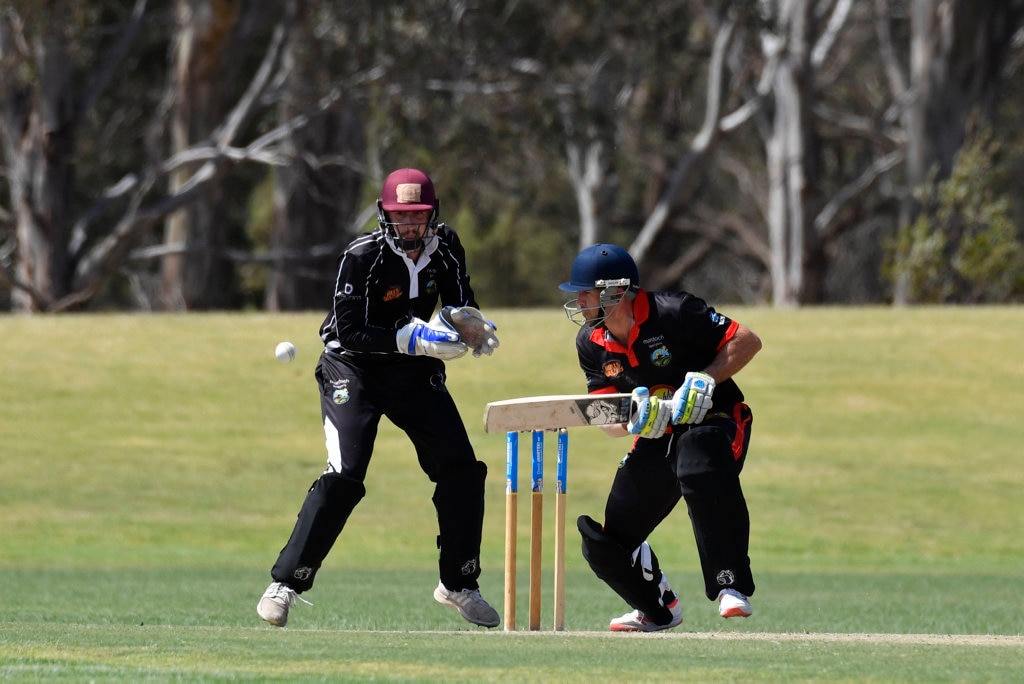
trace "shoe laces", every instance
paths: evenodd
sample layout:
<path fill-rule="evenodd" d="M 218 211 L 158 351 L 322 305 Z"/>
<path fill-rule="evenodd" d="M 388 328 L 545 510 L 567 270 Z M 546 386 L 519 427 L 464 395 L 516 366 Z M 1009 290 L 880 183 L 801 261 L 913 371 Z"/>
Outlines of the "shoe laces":
<path fill-rule="evenodd" d="M 742 601 L 746 601 L 747 597 L 737 590 L 732 588 L 726 588 L 721 591 L 719 598 L 720 600 L 726 596 L 729 596 Z"/>
<path fill-rule="evenodd" d="M 452 596 L 456 602 L 464 605 L 470 603 L 479 603 L 484 601 L 479 589 L 467 589 L 469 588 L 458 591 L 449 591 L 450 596 Z"/>
<path fill-rule="evenodd" d="M 630 620 L 636 622 L 640 624 L 647 624 L 653 622 L 643 612 L 638 609 L 636 609 L 632 612 Z"/>
<path fill-rule="evenodd" d="M 279 601 L 283 601 L 289 609 L 295 604 L 296 599 L 311 606 L 315 604 L 302 597 L 293 589 L 281 583 L 277 583 L 274 588 L 273 592 L 269 593 L 267 598 Z"/>

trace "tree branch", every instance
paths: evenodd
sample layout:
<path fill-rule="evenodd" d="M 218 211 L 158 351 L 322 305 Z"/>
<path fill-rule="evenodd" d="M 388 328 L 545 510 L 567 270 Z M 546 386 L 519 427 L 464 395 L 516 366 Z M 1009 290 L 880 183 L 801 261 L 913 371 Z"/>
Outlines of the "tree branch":
<path fill-rule="evenodd" d="M 274 73 L 280 68 L 285 71 L 290 67 L 280 64 L 286 37 L 292 22 L 290 15 L 286 15 L 277 25 L 261 64 L 242 97 L 228 115 L 223 125 L 213 132 L 213 137 L 218 147 L 225 148 L 236 138 L 239 130 L 250 117 L 257 99 L 264 92 Z"/>
<path fill-rule="evenodd" d="M 98 69 L 86 88 L 82 98 L 77 107 L 74 118 L 78 119 L 91 109 L 92 105 L 106 89 L 112 81 L 117 69 L 142 26 L 146 8 L 147 0 L 137 0 L 124 31 L 122 31 L 117 41 L 107 53 Z"/>
<path fill-rule="evenodd" d="M 90 222 L 95 220 L 110 201 L 125 195 L 129 195 L 129 206 L 112 231 L 81 258 L 75 271 L 75 290 L 49 308 L 53 310 L 64 310 L 89 300 L 97 292 L 140 229 L 157 221 L 192 201 L 213 177 L 220 162 L 225 159 L 255 160 L 264 163 L 287 163 L 291 159 L 261 148 L 276 138 L 268 134 L 255 140 L 256 149 L 237 150 L 230 145 L 251 115 L 260 97 L 281 65 L 281 57 L 286 36 L 291 24 L 289 17 L 278 24 L 259 68 L 242 96 L 213 135 L 214 148 L 196 147 L 175 155 L 158 165 L 147 168 L 140 175 L 130 174 L 106 189 L 75 227 L 75 233 L 84 235 Z M 142 203 L 160 178 L 182 165 L 201 159 L 206 160 L 174 194 L 143 208 Z M 307 123 L 302 117 L 297 117 L 274 130 L 285 134 L 290 127 L 301 127 Z"/>
<path fill-rule="evenodd" d="M 667 187 L 628 251 L 639 262 L 644 258 L 663 227 L 671 209 L 675 204 L 682 188 L 700 164 L 704 163 L 712 148 L 719 130 L 719 121 L 722 104 L 722 83 L 724 76 L 725 55 L 736 26 L 736 18 L 730 17 L 723 24 L 715 38 L 709 70 L 708 88 L 704 122 L 701 129 L 692 141 L 689 149 L 676 166 Z"/>
<path fill-rule="evenodd" d="M 824 62 L 829 52 L 836 41 L 841 30 L 845 25 L 853 4 L 852 0 L 838 0 L 832 11 L 825 29 L 819 37 L 814 46 L 811 53 L 811 64 L 815 70 L 819 69 Z"/>
<path fill-rule="evenodd" d="M 843 207 L 873 185 L 880 176 L 904 161 L 906 155 L 904 149 L 899 149 L 883 157 L 877 159 L 862 172 L 858 177 L 838 190 L 826 204 L 814 219 L 814 226 L 822 241 L 826 242 L 836 236 L 836 219 Z"/>

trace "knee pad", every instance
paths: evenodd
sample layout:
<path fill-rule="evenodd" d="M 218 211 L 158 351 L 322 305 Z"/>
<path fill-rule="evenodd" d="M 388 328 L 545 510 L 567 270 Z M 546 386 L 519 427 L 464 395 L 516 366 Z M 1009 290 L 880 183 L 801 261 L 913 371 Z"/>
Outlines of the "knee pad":
<path fill-rule="evenodd" d="M 646 541 L 632 552 L 604 533 L 600 525 L 588 516 L 583 515 L 577 519 L 577 526 L 581 534 L 583 555 L 597 577 L 602 580 L 632 607 L 652 616 L 663 616 L 666 610 L 662 602 L 660 589 L 661 573 L 657 557 Z"/>
<path fill-rule="evenodd" d="M 608 570 L 628 564 L 629 553 L 623 546 L 603 533 L 602 526 L 588 516 L 582 515 L 577 518 L 577 526 L 582 538 L 582 554 L 596 574 L 603 579 Z"/>
<path fill-rule="evenodd" d="M 337 473 L 327 473 L 318 478 L 310 488 L 300 510 L 290 538 L 272 569 L 272 575 L 275 580 L 285 582 L 298 592 L 308 590 L 312 585 L 316 574 L 344 526 L 352 511 L 365 494 L 365 488 L 362 482 Z"/>
<path fill-rule="evenodd" d="M 300 524 L 308 525 L 311 535 L 322 539 L 318 543 L 332 543 L 343 528 L 352 511 L 365 495 L 366 491 L 363 482 L 335 473 L 327 473 L 318 478 L 310 488 L 299 514 Z"/>
<path fill-rule="evenodd" d="M 581 534 L 583 555 L 597 575 L 604 580 L 606 576 L 622 578 L 631 577 L 638 574 L 645 581 L 656 579 L 656 575 L 660 575 L 657 558 L 648 543 L 644 542 L 631 552 L 603 532 L 601 525 L 588 516 L 584 515 L 578 518 L 577 526 Z"/>
<path fill-rule="evenodd" d="M 308 492 L 307 499 L 321 507 L 335 511 L 345 511 L 345 518 L 365 495 L 366 491 L 363 482 L 338 473 L 325 473 L 315 481 Z"/>

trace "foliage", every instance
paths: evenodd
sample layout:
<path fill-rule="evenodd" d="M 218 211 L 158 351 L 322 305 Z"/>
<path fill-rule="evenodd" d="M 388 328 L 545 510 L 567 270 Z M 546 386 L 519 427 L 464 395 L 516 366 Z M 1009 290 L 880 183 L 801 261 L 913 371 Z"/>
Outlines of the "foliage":
<path fill-rule="evenodd" d="M 13 0 L 0 25 L 1 134 L 10 136 L 0 178 L 0 309 L 20 305 L 9 289 L 17 266 L 31 261 L 15 225 L 31 215 L 39 240 L 52 248 L 56 263 L 79 280 L 137 199 L 145 211 L 168 205 L 168 189 L 203 162 L 174 166 L 169 158 L 183 147 L 229 146 L 205 192 L 190 207 L 188 244 L 170 237 L 163 213 L 134 223 L 121 260 L 104 271 L 106 280 L 82 307 L 174 307 L 167 266 L 181 254 L 194 285 L 188 308 L 276 306 L 296 310 L 316 307 L 333 276 L 334 254 L 362 225 L 387 170 L 420 165 L 435 178 L 448 217 L 468 242 L 482 301 L 527 305 L 553 302 L 552 284 L 583 236 L 630 244 L 662 199 L 670 206 L 656 248 L 641 255 L 646 273 L 743 302 L 762 301 L 771 288 L 772 248 L 768 194 L 774 177 L 765 162 L 772 129 L 774 50 L 790 44 L 778 15 L 803 3 L 668 0 L 552 3 L 543 0 L 393 3 L 368 0 L 265 3 L 100 1 L 39 3 Z M 903 191 L 890 177 L 851 193 L 854 182 L 873 162 L 906 144 L 908 131 L 899 129 L 902 94 L 890 75 L 908 61 L 912 32 L 909 3 L 822 3 L 816 3 L 806 39 L 832 46 L 806 75 L 815 115 L 807 119 L 806 185 L 800 188 L 809 224 L 822 204 L 844 198 L 805 245 L 804 267 L 846 283 L 840 270 L 875 273 L 877 235 L 892 232 Z M 41 100 L 42 86 L 69 96 L 49 109 L 74 115 L 74 159 L 67 164 L 65 239 L 40 220 L 54 211 L 21 202 L 38 192 L 38 182 L 18 191 L 14 179 L 43 179 L 60 175 L 11 167 L 27 117 L 14 116 Z M 1020 291 L 1017 275 L 997 285 L 991 274 L 1017 259 L 1003 223 L 937 246 L 932 226 L 907 227 L 903 261 L 939 262 L 960 245 L 955 296 L 940 292 L 941 299 L 991 301 Z M 664 196 L 702 126 L 711 82 L 709 59 L 729 18 L 739 18 L 723 64 L 723 113 L 732 120 L 711 154 L 701 159 L 674 201 Z M 219 117 L 240 102 L 277 29 L 286 29 L 285 53 L 231 140 L 217 137 L 231 126 Z M 145 18 L 106 87 L 91 89 L 137 8 Z M 42 65 L 56 61 L 58 45 L 66 56 L 66 89 L 40 83 Z M 1004 208 L 978 206 L 944 219 L 981 225 Z M 713 244 L 715 257 L 682 272 L 687 246 Z M 214 16 L 219 31 L 204 41 L 184 37 L 186 13 L 200 38 Z M 865 278 L 859 297 L 875 302 L 883 296 L 877 278 Z M 887 63 L 877 33 L 884 24 L 893 37 L 895 57 Z M 1017 45 L 1003 77 L 1012 88 L 1022 49 Z M 847 287 L 828 290 L 825 299 L 851 301 Z M 41 275 L 49 266 L 39 256 L 26 270 Z M 183 44 L 195 47 L 192 61 L 178 62 Z M 982 6 L 980 17 L 1018 16 Z M 728 276 L 741 278 L 743 287 L 720 287 Z M 998 122 L 998 137 L 1021 117 Z M 840 238 L 867 226 L 859 241 Z M 40 309 L 62 295 L 37 297 Z M 48 20 L 63 7 L 64 23 Z"/>
<path fill-rule="evenodd" d="M 1010 142 L 998 140 L 990 129 L 982 129 L 958 154 L 953 173 L 945 180 L 933 181 L 921 191 L 921 200 L 925 209 L 913 223 L 903 228 L 889 244 L 885 272 L 889 279 L 907 278 L 911 301 L 922 302 L 966 303 L 1019 301 L 1024 295 L 1024 246 L 1013 216 L 1013 178 L 1009 172 L 1024 147 L 1020 138 Z"/>

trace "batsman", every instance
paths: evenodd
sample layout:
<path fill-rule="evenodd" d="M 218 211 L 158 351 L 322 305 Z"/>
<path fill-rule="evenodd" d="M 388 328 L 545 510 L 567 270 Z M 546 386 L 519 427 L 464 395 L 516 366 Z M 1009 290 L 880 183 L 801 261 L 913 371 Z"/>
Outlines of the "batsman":
<path fill-rule="evenodd" d="M 739 478 L 746 457 L 753 415 L 733 377 L 761 350 L 761 340 L 749 328 L 717 312 L 702 299 L 688 292 L 651 292 L 641 289 L 637 264 L 622 247 L 602 243 L 582 250 L 572 264 L 570 279 L 559 288 L 572 293 L 563 306 L 569 319 L 581 326 L 575 342 L 588 393 L 631 393 L 632 409 L 627 423 L 602 427 L 613 436 L 632 436 L 632 444 L 614 475 L 601 523 L 584 514 L 577 519 L 583 554 L 595 574 L 622 598 L 633 610 L 610 621 L 610 631 L 649 632 L 675 627 L 683 622 L 682 608 L 647 538 L 683 499 L 687 505 L 701 565 L 706 598 L 716 602 L 722 618 L 749 617 L 755 587 L 748 554 L 749 515 Z"/>

